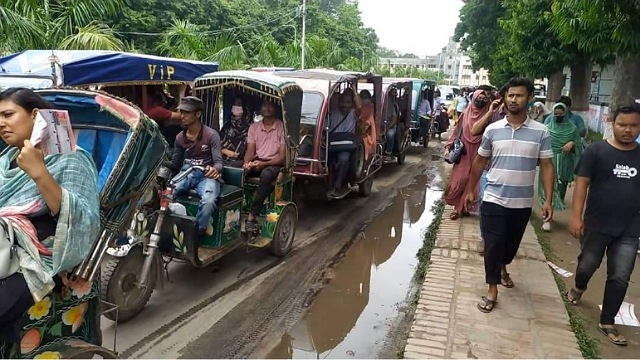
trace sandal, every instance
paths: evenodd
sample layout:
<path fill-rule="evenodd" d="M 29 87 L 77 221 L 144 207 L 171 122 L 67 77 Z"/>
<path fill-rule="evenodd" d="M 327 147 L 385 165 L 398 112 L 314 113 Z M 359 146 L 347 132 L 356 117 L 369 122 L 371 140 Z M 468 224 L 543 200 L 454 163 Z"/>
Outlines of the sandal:
<path fill-rule="evenodd" d="M 600 332 L 604 334 L 613 344 L 620 346 L 626 346 L 628 345 L 627 340 L 623 338 L 625 337 L 620 336 L 617 330 L 618 329 L 607 327 L 603 327 L 599 324 L 598 323 L 598 328 Z"/>
<path fill-rule="evenodd" d="M 449 218 L 451 219 L 449 220 L 454 220 L 454 221 L 460 218 L 460 213 L 454 210 L 454 211 L 451 212 Z"/>
<path fill-rule="evenodd" d="M 580 292 L 576 291 L 573 287 L 569 291 L 564 293 L 565 300 L 571 304 L 574 305 L 578 305 L 581 298 L 584 292 Z"/>
<path fill-rule="evenodd" d="M 501 273 L 501 285 L 507 288 L 513 288 L 514 286 L 514 284 L 509 275 L 511 275 L 508 273 Z"/>
<path fill-rule="evenodd" d="M 485 296 L 482 296 L 481 300 L 483 300 L 477 304 L 477 308 L 482 312 L 485 313 L 489 313 L 493 310 L 497 303 L 497 301 L 493 300 L 490 299 Z"/>

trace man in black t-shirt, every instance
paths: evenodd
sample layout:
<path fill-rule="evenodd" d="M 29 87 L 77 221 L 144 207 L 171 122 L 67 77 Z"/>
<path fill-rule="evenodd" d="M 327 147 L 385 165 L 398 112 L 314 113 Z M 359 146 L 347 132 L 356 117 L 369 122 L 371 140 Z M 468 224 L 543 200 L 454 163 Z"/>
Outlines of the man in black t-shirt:
<path fill-rule="evenodd" d="M 567 300 L 576 305 L 587 288 L 588 282 L 599 266 L 606 251 L 607 259 L 607 277 L 601 314 L 598 327 L 612 343 L 623 346 L 628 344 L 626 340 L 614 327 L 614 319 L 625 297 L 630 277 L 634 267 L 640 236 L 640 167 L 640 146 L 635 140 L 640 133 L 640 103 L 618 108 L 613 115 L 613 138 L 593 144 L 586 149 L 578 166 L 573 201 L 573 213 L 570 230 L 575 238 L 580 238 L 581 248 L 575 278 L 575 287 L 565 294 Z"/>

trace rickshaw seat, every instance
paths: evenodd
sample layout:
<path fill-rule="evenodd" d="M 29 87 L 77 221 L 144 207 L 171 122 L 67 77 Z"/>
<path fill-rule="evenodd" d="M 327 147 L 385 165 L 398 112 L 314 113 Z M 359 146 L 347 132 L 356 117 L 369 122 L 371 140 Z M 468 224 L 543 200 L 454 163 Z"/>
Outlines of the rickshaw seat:
<path fill-rule="evenodd" d="M 224 208 L 235 205 L 239 200 L 242 200 L 244 193 L 242 189 L 236 186 L 227 184 L 222 184 L 218 198 L 216 200 L 216 206 L 219 208 Z M 188 191 L 187 196 L 194 200 L 198 200 L 200 199 L 196 191 L 192 189 Z"/>
<path fill-rule="evenodd" d="M 98 191 L 100 192 L 104 186 L 118 159 L 129 137 L 129 133 L 123 133 L 116 131 L 109 130 L 81 129 L 76 129 L 76 144 L 91 154 L 96 165 L 98 173 Z"/>
<path fill-rule="evenodd" d="M 222 174 L 222 178 L 224 182 L 221 187 L 220 193 L 216 202 L 216 206 L 222 208 L 235 204 L 237 201 L 242 199 L 244 194 L 243 190 L 244 182 L 244 169 L 240 168 L 225 166 Z M 189 190 L 187 195 L 194 199 L 199 199 L 199 198 L 195 190 Z"/>

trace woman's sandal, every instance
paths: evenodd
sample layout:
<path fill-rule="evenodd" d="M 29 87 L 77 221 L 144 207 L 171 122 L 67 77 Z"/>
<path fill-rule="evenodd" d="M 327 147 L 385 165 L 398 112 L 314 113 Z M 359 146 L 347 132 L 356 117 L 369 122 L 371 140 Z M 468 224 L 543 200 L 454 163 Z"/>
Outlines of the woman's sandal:
<path fill-rule="evenodd" d="M 507 288 L 513 288 L 514 286 L 514 284 L 510 277 L 510 274 L 508 273 L 501 273 L 501 285 Z"/>
<path fill-rule="evenodd" d="M 620 346 L 627 346 L 628 344 L 625 338 L 621 337 L 618 332 L 616 328 L 603 327 L 599 324 L 598 323 L 598 328 L 600 332 L 604 334 L 613 344 Z"/>
<path fill-rule="evenodd" d="M 578 305 L 581 298 L 583 294 L 583 292 L 579 292 L 577 291 L 573 288 L 572 287 L 569 291 L 564 293 L 565 300 L 571 304 L 574 305 Z"/>
<path fill-rule="evenodd" d="M 451 212 L 449 218 L 451 219 L 449 220 L 454 220 L 454 221 L 459 219 L 460 217 L 460 213 L 454 210 L 454 211 Z"/>
<path fill-rule="evenodd" d="M 481 312 L 486 313 L 490 313 L 494 308 L 497 304 L 497 301 L 492 300 L 487 298 L 486 296 L 482 296 L 481 300 L 483 300 L 477 304 L 477 307 Z"/>

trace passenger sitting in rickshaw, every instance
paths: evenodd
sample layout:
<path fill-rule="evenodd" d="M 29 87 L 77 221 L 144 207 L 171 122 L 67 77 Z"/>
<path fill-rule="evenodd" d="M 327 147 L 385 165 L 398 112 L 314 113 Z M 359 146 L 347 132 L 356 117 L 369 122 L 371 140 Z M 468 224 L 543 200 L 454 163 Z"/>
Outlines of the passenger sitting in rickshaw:
<path fill-rule="evenodd" d="M 260 180 L 246 223 L 246 232 L 253 232 L 257 230 L 257 223 L 256 218 L 260 213 L 264 202 L 275 188 L 274 184 L 278 177 L 286 159 L 286 148 L 284 126 L 283 122 L 277 117 L 275 104 L 268 100 L 263 100 L 261 107 L 262 120 L 251 125 L 248 132 L 248 136 L 247 140 L 248 146 L 244 159 L 244 168 L 247 172 L 248 177 L 255 176 L 259 176 Z"/>
<path fill-rule="evenodd" d="M 420 131 L 419 137 L 422 138 L 428 134 L 430 125 L 431 123 L 430 118 L 433 112 L 431 106 L 428 96 L 428 92 L 424 91 L 422 95 L 421 103 L 420 103 L 418 111 Z"/>
<path fill-rule="evenodd" d="M 57 287 L 69 283 L 66 272 L 82 262 L 89 254 L 100 227 L 99 202 L 97 188 L 97 169 L 90 155 L 78 147 L 75 152 L 44 156 L 42 151 L 30 143 L 35 117 L 39 109 L 51 109 L 53 106 L 31 90 L 22 88 L 10 88 L 0 94 L 0 133 L 3 141 L 11 147 L 0 156 L 0 216 L 2 224 L 0 254 L 0 343 L 20 343 L 19 321 L 32 304 L 42 300 Z M 4 245 L 15 236 L 15 248 Z"/>
<path fill-rule="evenodd" d="M 389 94 L 388 103 L 386 110 L 385 121 L 387 128 L 385 135 L 386 138 L 385 153 L 386 160 L 392 160 L 392 156 L 393 150 L 395 144 L 397 128 L 398 121 L 400 114 L 399 108 L 397 104 L 397 89 L 392 89 Z"/>
<path fill-rule="evenodd" d="M 217 131 L 201 123 L 200 117 L 203 109 L 203 103 L 199 98 L 192 96 L 183 98 L 178 109 L 181 115 L 181 119 L 184 130 L 176 136 L 174 150 L 171 162 L 168 166 L 172 171 L 185 170 L 193 166 L 205 166 L 205 171 L 194 170 L 187 177 L 176 184 L 174 190 L 174 196 L 184 196 L 189 190 L 194 189 L 200 198 L 199 207 L 196 216 L 197 227 L 200 235 L 204 235 L 216 205 L 216 201 L 221 189 L 220 179 L 223 169 L 223 164 L 221 152 L 221 141 Z"/>
<path fill-rule="evenodd" d="M 174 147 L 174 141 L 176 137 L 182 130 L 180 123 L 181 119 L 181 112 L 169 110 L 168 101 L 161 86 L 148 86 L 147 88 L 149 103 L 144 109 L 145 114 L 160 126 L 161 132 L 169 144 L 170 147 Z"/>
<path fill-rule="evenodd" d="M 222 139 L 222 151 L 223 161 L 225 165 L 235 167 L 242 167 L 244 160 L 244 156 L 246 152 L 248 132 L 251 125 L 252 120 L 249 116 L 249 112 L 243 107 L 243 102 L 241 97 L 237 97 L 231 109 L 231 117 L 229 121 L 225 123 L 221 130 L 220 135 Z"/>
<path fill-rule="evenodd" d="M 360 117 L 362 109 L 362 101 L 359 95 L 356 96 L 355 85 L 351 83 L 351 88 L 347 89 L 340 95 L 338 112 L 332 109 L 329 119 L 329 149 L 331 160 L 335 165 L 335 173 L 333 185 L 328 195 L 329 198 L 340 198 L 349 190 L 345 186 L 350 179 L 356 176 L 352 174 L 351 160 L 351 156 L 355 151 L 357 147 L 357 138 L 355 133 L 357 120 Z"/>
<path fill-rule="evenodd" d="M 362 109 L 358 124 L 358 137 L 362 138 L 364 142 L 365 154 L 365 159 L 369 159 L 371 155 L 375 150 L 377 143 L 377 136 L 374 115 L 374 107 L 372 95 L 368 90 L 363 90 L 360 92 L 360 96 L 362 103 Z"/>

